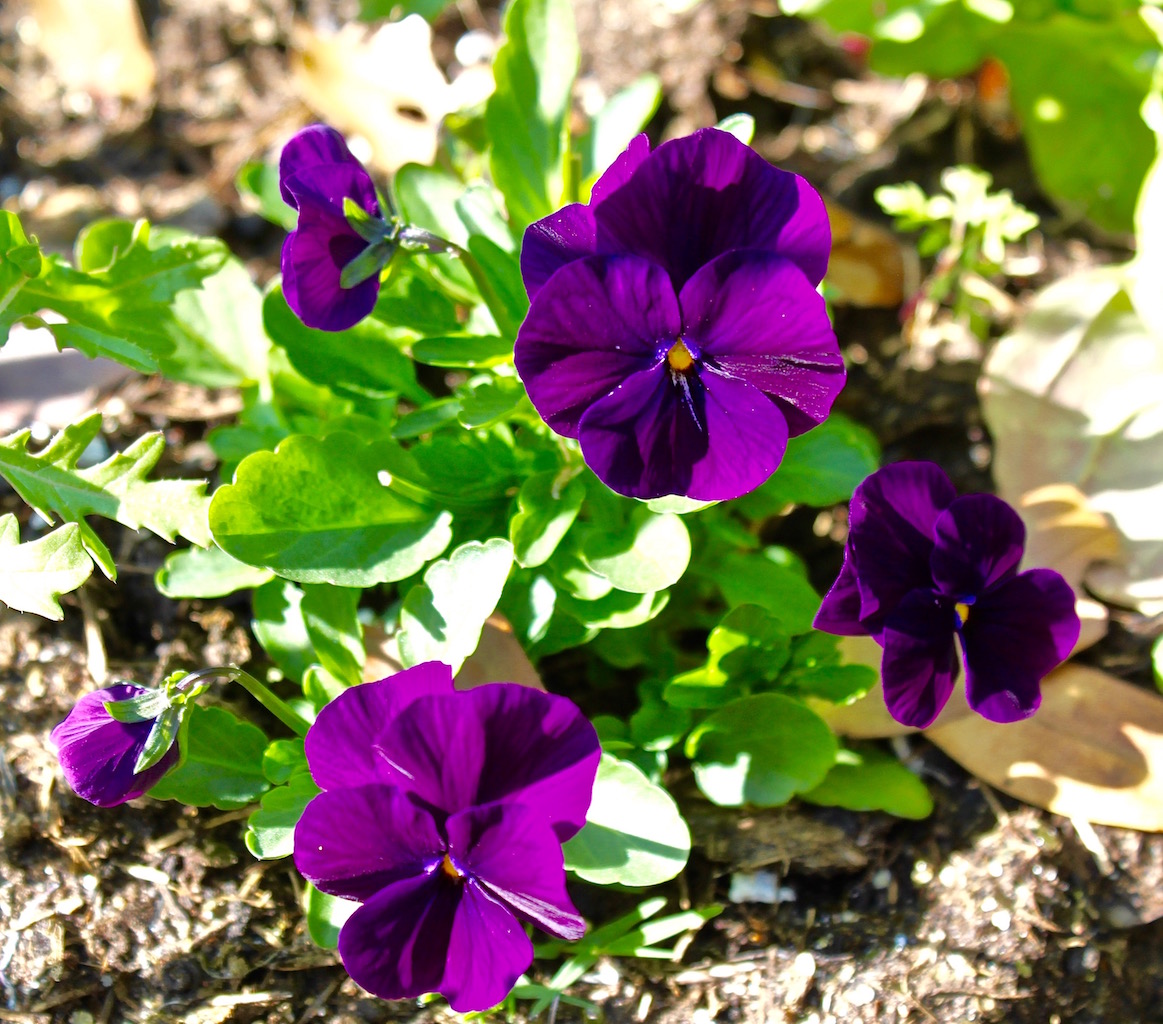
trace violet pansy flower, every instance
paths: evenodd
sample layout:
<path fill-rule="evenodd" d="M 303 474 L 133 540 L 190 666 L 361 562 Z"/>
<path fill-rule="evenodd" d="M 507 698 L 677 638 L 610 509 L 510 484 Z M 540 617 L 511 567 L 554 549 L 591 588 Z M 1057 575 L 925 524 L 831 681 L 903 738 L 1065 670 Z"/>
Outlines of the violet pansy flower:
<path fill-rule="evenodd" d="M 341 135 L 334 129 L 317 123 L 300 131 L 285 145 L 279 161 L 280 187 L 283 200 L 299 212 L 297 225 L 284 242 L 281 260 L 283 294 L 288 304 L 306 326 L 329 331 L 346 330 L 368 315 L 376 305 L 379 289 L 379 269 L 392 255 L 385 246 L 378 266 L 373 258 L 366 269 L 371 272 L 347 288 L 343 282 L 345 268 L 364 255 L 373 239 L 370 232 L 359 233 L 345 212 L 345 199 L 354 203 L 365 223 L 378 227 L 386 239 L 391 227 L 384 220 L 374 183 L 362 164 L 352 155 Z"/>
<path fill-rule="evenodd" d="M 310 801 L 295 830 L 294 853 L 298 870 L 323 892 L 362 902 L 339 932 L 339 953 L 350 976 L 366 990 L 388 1000 L 441 992 L 457 1012 L 484 1010 L 502 1001 L 533 958 L 524 921 L 566 940 L 580 939 L 586 927 L 566 894 L 561 844 L 583 826 L 601 753 L 594 729 L 570 700 L 511 683 L 492 683 L 464 692 L 454 691 L 450 667 L 431 661 L 384 680 L 347 689 L 321 711 L 304 742 L 312 777 L 324 791 Z"/>
<path fill-rule="evenodd" d="M 703 500 L 731 499 L 756 488 L 778 467 L 789 439 L 824 421 L 845 379 L 843 362 L 817 287 L 826 272 L 831 232 L 822 199 L 802 177 L 775 168 L 727 132 L 706 128 L 651 151 L 646 136 L 639 136 L 595 184 L 589 205 L 571 204 L 526 229 L 520 265 L 532 306 L 516 338 L 515 363 L 534 406 L 555 432 L 578 440 L 588 466 L 615 492 L 643 499 L 675 494 Z"/>
<path fill-rule="evenodd" d="M 106 704 L 142 698 L 157 693 L 135 684 L 120 683 L 86 694 L 76 704 L 65 719 L 52 730 L 49 741 L 56 747 L 64 777 L 75 793 L 91 803 L 105 807 L 114 806 L 144 794 L 179 760 L 178 744 L 173 742 L 153 765 L 135 774 L 135 768 L 141 758 L 154 729 L 156 719 L 148 718 L 136 721 L 119 721 L 110 714 Z M 159 703 L 159 718 L 162 711 L 164 701 Z"/>
<path fill-rule="evenodd" d="M 1040 707 L 1040 680 L 1069 656 L 1081 630 L 1072 589 L 1056 571 L 1038 568 L 1019 573 L 1026 532 L 1019 515 L 1004 501 L 988 493 L 958 497 L 946 474 L 930 462 L 903 462 L 877 470 L 856 489 L 850 506 L 849 532 L 841 574 L 823 601 L 814 623 L 817 629 L 840 635 L 872 635 L 883 648 L 882 675 L 885 703 L 893 718 L 905 725 L 924 728 L 933 722 L 949 698 L 958 672 L 954 637 L 959 639 L 965 666 L 967 700 L 971 708 L 993 722 L 1011 722 L 1027 718 Z"/>

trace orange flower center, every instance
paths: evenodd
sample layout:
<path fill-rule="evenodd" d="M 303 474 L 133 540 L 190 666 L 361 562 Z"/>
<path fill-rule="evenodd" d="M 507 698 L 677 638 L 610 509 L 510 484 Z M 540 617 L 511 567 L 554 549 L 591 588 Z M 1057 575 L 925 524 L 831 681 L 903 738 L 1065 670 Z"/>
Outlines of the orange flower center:
<path fill-rule="evenodd" d="M 955 605 L 955 609 L 960 621 L 960 625 L 964 625 L 968 619 L 970 614 L 970 605 L 963 603 L 958 603 Z"/>
<path fill-rule="evenodd" d="M 667 361 L 672 371 L 683 373 L 690 369 L 694 363 L 694 358 L 681 339 L 676 341 L 667 354 Z"/>
<path fill-rule="evenodd" d="M 464 877 L 462 873 L 458 870 L 451 860 L 448 854 L 445 854 L 440 864 L 440 870 L 449 878 L 453 880 L 458 881 Z"/>

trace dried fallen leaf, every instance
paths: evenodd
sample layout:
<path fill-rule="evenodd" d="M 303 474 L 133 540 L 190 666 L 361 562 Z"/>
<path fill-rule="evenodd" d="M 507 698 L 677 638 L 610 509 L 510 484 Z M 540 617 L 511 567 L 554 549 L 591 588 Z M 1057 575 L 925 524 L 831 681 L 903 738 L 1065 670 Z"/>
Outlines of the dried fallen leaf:
<path fill-rule="evenodd" d="M 973 715 L 926 730 L 926 736 L 967 770 L 1010 795 L 1056 813 L 1093 822 L 1147 831 L 1163 831 L 1163 697 L 1093 669 L 1071 663 L 1051 673 L 1043 685 L 1043 704 L 1033 718 L 1003 726 Z"/>
<path fill-rule="evenodd" d="M 861 218 L 833 202 L 825 200 L 833 237 L 833 247 L 829 263 L 827 278 L 834 302 L 861 307 L 895 307 L 902 303 L 905 295 L 916 290 L 919 280 L 919 269 L 915 253 L 902 247 L 894 234 L 886 228 Z"/>

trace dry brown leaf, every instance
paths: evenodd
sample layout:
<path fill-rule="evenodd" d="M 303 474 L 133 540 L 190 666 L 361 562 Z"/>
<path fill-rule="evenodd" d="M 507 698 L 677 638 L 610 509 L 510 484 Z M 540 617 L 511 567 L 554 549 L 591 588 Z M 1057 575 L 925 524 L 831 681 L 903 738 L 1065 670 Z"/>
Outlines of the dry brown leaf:
<path fill-rule="evenodd" d="M 834 302 L 862 307 L 895 307 L 902 303 L 905 295 L 916 289 L 920 277 L 915 253 L 902 247 L 893 233 L 881 226 L 861 218 L 833 202 L 825 200 L 833 237 L 833 245 L 827 275 Z"/>
<path fill-rule="evenodd" d="M 477 649 L 465 662 L 456 677 L 457 689 L 469 689 L 491 682 L 514 682 L 544 691 L 544 686 L 536 669 L 513 634 L 511 625 L 502 615 L 495 613 L 485 622 Z M 395 638 L 374 627 L 365 627 L 364 634 L 366 653 L 364 676 L 367 681 L 382 679 L 403 670 Z"/>
<path fill-rule="evenodd" d="M 139 11 L 134 0 L 31 0 L 30 13 L 38 31 L 37 45 L 51 64 L 56 78 L 66 89 L 82 91 L 96 97 L 116 97 L 144 101 L 152 92 L 157 77 L 154 59 L 148 47 Z"/>
<path fill-rule="evenodd" d="M 391 173 L 407 162 L 431 164 L 436 154 L 438 127 L 441 119 L 461 102 L 432 58 L 430 27 L 423 18 L 412 16 L 370 32 L 359 24 L 349 24 L 336 33 L 324 34 L 303 23 L 295 26 L 291 64 L 294 80 L 303 102 L 325 121 L 347 135 L 361 136 L 371 148 L 370 163 L 380 172 Z"/>
<path fill-rule="evenodd" d="M 1004 726 L 973 715 L 925 730 L 928 738 L 971 773 L 1018 799 L 1073 818 L 1146 831 L 1163 831 L 1163 697 L 1093 669 L 1071 663 L 1056 670 L 1043 683 L 1043 705 L 1032 718 Z"/>

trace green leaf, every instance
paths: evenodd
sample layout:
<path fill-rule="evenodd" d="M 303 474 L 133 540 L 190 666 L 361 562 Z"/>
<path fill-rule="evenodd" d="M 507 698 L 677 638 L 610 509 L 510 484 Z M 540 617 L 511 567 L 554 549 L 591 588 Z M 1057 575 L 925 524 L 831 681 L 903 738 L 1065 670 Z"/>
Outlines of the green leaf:
<path fill-rule="evenodd" d="M 687 567 L 691 556 L 690 536 L 680 516 L 670 513 L 656 514 L 643 505 L 633 510 L 626 528 L 617 534 L 593 532 L 586 537 L 583 546 L 583 559 L 591 569 L 608 579 L 615 588 L 634 593 L 650 593 L 670 587 L 681 578 Z"/>
<path fill-rule="evenodd" d="M 688 736 L 684 752 L 692 759 L 696 783 L 709 800 L 723 806 L 775 806 L 784 804 L 794 796 L 820 784 L 836 760 L 837 744 L 825 721 L 797 700 L 771 692 L 739 698 L 711 713 Z"/>
<path fill-rule="evenodd" d="M 287 304 L 280 285 L 274 285 L 263 301 L 263 324 L 272 341 L 285 350 L 292 364 L 304 377 L 341 395 L 380 398 L 399 394 L 414 402 L 425 402 L 431 397 L 417 383 L 413 364 L 398 348 L 393 337 L 399 335 L 379 319 L 370 316 L 347 330 L 334 332 L 313 329 L 302 323 Z"/>
<path fill-rule="evenodd" d="M 188 716 L 188 708 L 183 706 L 165 708 L 154 720 L 142 749 L 134 765 L 134 774 L 139 774 L 158 764 L 170 749 L 177 738 L 185 720 Z"/>
<path fill-rule="evenodd" d="M 322 439 L 298 435 L 283 440 L 274 452 L 257 452 L 245 458 L 236 471 L 234 483 L 218 489 L 210 506 L 210 524 L 217 544 L 246 564 L 266 567 L 291 580 L 360 587 L 407 578 L 444 550 L 451 538 L 450 515 L 404 493 L 388 468 L 401 450 L 391 441 L 364 442 L 354 434 L 339 432 Z"/>
<path fill-rule="evenodd" d="M 105 702 L 104 708 L 113 719 L 124 723 L 136 723 L 153 720 L 172 706 L 169 698 L 163 690 L 148 690 L 136 696 L 121 700 Z"/>
<path fill-rule="evenodd" d="M 429 22 L 434 22 L 441 13 L 452 4 L 452 0 L 360 0 L 359 19 L 363 21 L 376 21 L 388 18 L 399 20 L 414 14 L 418 14 Z"/>
<path fill-rule="evenodd" d="M 558 593 L 557 607 L 588 628 L 607 629 L 626 629 L 641 625 L 658 616 L 670 600 L 667 592 L 649 593 L 640 595 L 623 591 L 612 591 L 604 596 L 593 600 L 580 600 L 567 593 Z"/>
<path fill-rule="evenodd" d="M 270 787 L 263 773 L 263 759 L 267 744 L 267 737 L 254 725 L 240 720 L 222 707 L 191 705 L 188 709 L 188 732 L 183 743 L 181 763 L 154 786 L 150 794 L 160 799 L 172 799 L 191 806 L 214 806 L 224 810 L 234 809 L 256 801 Z"/>
<path fill-rule="evenodd" d="M 755 121 L 752 115 L 740 111 L 727 116 L 717 123 L 715 127 L 720 130 L 729 133 L 746 145 L 750 145 L 755 133 Z"/>
<path fill-rule="evenodd" d="M 322 893 L 309 882 L 305 884 L 304 903 L 304 911 L 310 937 L 315 944 L 325 949 L 336 949 L 338 942 L 339 932 L 342 926 L 355 910 L 359 908 L 360 903 Z"/>
<path fill-rule="evenodd" d="M 256 859 L 277 859 L 289 856 L 294 852 L 294 830 L 308 802 L 321 791 L 308 773 L 300 772 L 291 776 L 288 783 L 271 789 L 263 795 L 260 808 L 250 815 L 244 839 L 248 849 Z"/>
<path fill-rule="evenodd" d="M 631 716 L 629 723 L 630 737 L 635 745 L 646 751 L 665 751 L 677 745 L 689 729 L 692 721 L 689 711 L 680 707 L 673 707 L 653 699 L 645 704 Z"/>
<path fill-rule="evenodd" d="M 161 432 L 147 433 L 124 450 L 89 468 L 77 469 L 77 460 L 101 430 L 101 413 L 95 413 L 59 432 L 41 452 L 28 452 L 29 430 L 24 430 L 0 439 L 0 472 L 25 501 L 51 524 L 54 513 L 67 521 L 78 522 L 84 547 L 111 580 L 117 573 L 109 551 L 82 518 L 95 513 L 135 530 L 145 528 L 171 542 L 177 533 L 201 547 L 210 544 L 204 481 L 165 480 L 149 482 L 146 478 L 163 454 L 165 442 Z"/>
<path fill-rule="evenodd" d="M 563 848 L 566 869 L 595 884 L 641 886 L 656 885 L 677 875 L 685 865 L 690 852 L 690 833 L 674 801 L 664 789 L 651 783 L 637 767 L 607 754 L 602 754 L 586 824 Z"/>
<path fill-rule="evenodd" d="M 509 532 L 516 562 L 523 567 L 533 567 L 541 565 L 549 559 L 576 519 L 585 497 L 585 485 L 579 477 L 573 477 L 563 482 L 559 473 L 547 472 L 530 476 L 522 486 L 518 496 L 518 513 L 511 519 Z"/>
<path fill-rule="evenodd" d="M 18 523 L 15 514 L 0 515 L 0 602 L 17 611 L 33 613 L 57 621 L 63 620 L 63 611 L 58 600 L 61 595 L 76 590 L 92 573 L 93 563 L 84 549 L 79 526 L 69 522 L 36 540 L 20 543 Z"/>
<path fill-rule="evenodd" d="M 263 755 L 263 774 L 274 785 L 280 785 L 289 781 L 293 775 L 309 771 L 306 759 L 304 741 L 302 737 L 276 739 L 270 742 Z"/>
<path fill-rule="evenodd" d="M 507 40 L 497 53 L 494 65 L 496 87 L 486 104 L 485 122 L 492 145 L 489 162 L 493 180 L 504 196 L 514 230 L 518 230 L 556 210 L 562 200 L 565 179 L 563 161 L 572 86 L 580 58 L 569 0 L 513 0 L 506 12 L 503 28 Z"/>
<path fill-rule="evenodd" d="M 862 745 L 859 749 L 839 751 L 836 763 L 818 786 L 800 794 L 802 800 L 825 806 L 837 806 L 856 811 L 881 810 L 899 817 L 917 820 L 927 817 L 933 810 L 932 797 L 922 781 L 892 756 L 874 747 Z"/>
<path fill-rule="evenodd" d="M 461 247 L 467 247 L 469 234 L 457 211 L 457 200 L 466 192 L 462 180 L 443 170 L 414 164 L 406 164 L 397 171 L 393 183 L 402 217 L 407 224 L 425 229 Z M 445 257 L 413 257 L 416 265 L 427 268 L 434 278 L 451 287 L 454 293 L 466 301 L 476 301 L 477 288 L 462 262 Z"/>
<path fill-rule="evenodd" d="M 849 704 L 868 692 L 878 682 L 878 674 L 875 669 L 864 665 L 824 665 L 817 667 L 799 667 L 786 672 L 779 680 L 780 686 L 790 690 L 799 696 L 820 698 L 834 704 Z"/>
<path fill-rule="evenodd" d="M 260 587 L 272 579 L 274 575 L 268 570 L 255 568 L 238 561 L 215 546 L 208 548 L 190 548 L 170 553 L 155 575 L 155 583 L 160 593 L 169 598 L 218 598 L 243 590 Z"/>
<path fill-rule="evenodd" d="M 279 181 L 279 170 L 276 164 L 259 161 L 248 161 L 242 165 L 235 179 L 235 187 L 244 200 L 244 205 L 252 206 L 259 215 L 288 232 L 294 230 L 297 225 L 298 213 L 282 199 Z"/>
<path fill-rule="evenodd" d="M 412 356 L 416 361 L 430 366 L 447 367 L 487 368 L 512 361 L 513 340 L 494 336 L 482 336 L 466 334 L 424 338 L 413 343 L 411 347 Z"/>
<path fill-rule="evenodd" d="M 357 616 L 361 590 L 332 586 L 328 584 L 315 584 L 304 587 L 302 613 L 308 636 L 322 666 L 342 683 L 355 686 L 363 681 L 362 671 L 365 657 L 362 627 Z"/>
<path fill-rule="evenodd" d="M 471 430 L 484 428 L 513 417 L 526 399 L 525 389 L 519 380 L 507 377 L 487 377 L 473 381 L 459 391 L 460 406 L 457 417 L 462 426 Z"/>
<path fill-rule="evenodd" d="M 251 628 L 263 649 L 287 678 L 300 681 L 314 659 L 314 650 L 309 639 L 302 610 L 304 591 L 290 582 L 276 578 L 256 589 L 253 596 Z"/>
<path fill-rule="evenodd" d="M 593 117 L 588 136 L 582 143 L 583 174 L 587 179 L 599 177 L 643 130 L 658 108 L 662 94 L 661 80 L 653 72 L 642 75 L 611 97 Z"/>
<path fill-rule="evenodd" d="M 808 633 L 820 604 L 820 598 L 800 572 L 776 561 L 780 550 L 772 548 L 761 554 L 728 554 L 711 565 L 701 565 L 700 570 L 715 580 L 729 605 L 756 604 L 766 609 L 783 622 L 789 634 Z"/>
<path fill-rule="evenodd" d="M 424 574 L 424 583 L 413 587 L 405 599 L 401 612 L 401 627 L 398 639 L 401 659 L 406 667 L 432 660 L 442 661 L 451 666 L 454 675 L 477 647 L 485 621 L 496 608 L 513 562 L 513 548 L 509 541 L 494 537 L 483 543 L 474 540 L 456 548 L 448 558 L 433 563 Z"/>

